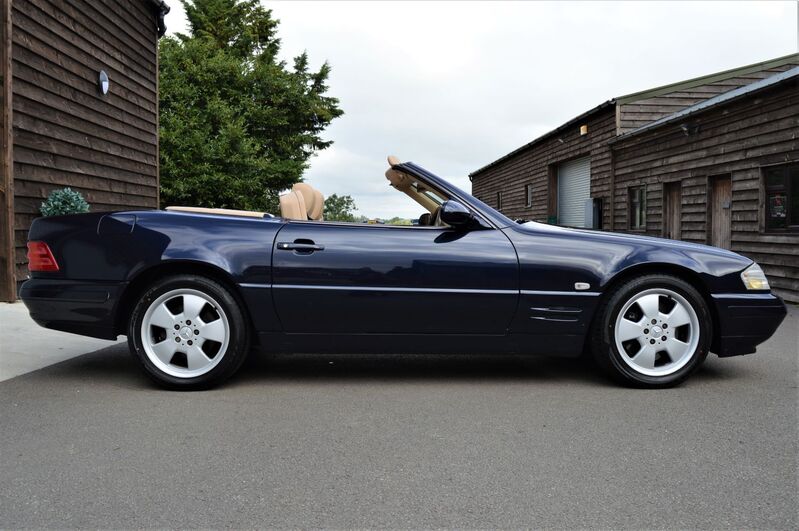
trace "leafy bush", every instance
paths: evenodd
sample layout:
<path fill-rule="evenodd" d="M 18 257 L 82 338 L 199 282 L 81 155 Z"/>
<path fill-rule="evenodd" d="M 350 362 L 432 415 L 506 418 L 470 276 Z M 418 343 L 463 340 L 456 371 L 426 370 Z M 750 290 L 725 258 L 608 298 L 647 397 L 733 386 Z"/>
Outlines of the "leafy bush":
<path fill-rule="evenodd" d="M 323 215 L 325 220 L 330 221 L 352 222 L 356 221 L 354 214 L 356 207 L 354 200 L 351 196 L 347 195 L 340 196 L 336 194 L 332 194 L 325 200 L 324 211 Z"/>
<path fill-rule="evenodd" d="M 49 195 L 46 201 L 41 204 L 40 211 L 43 217 L 70 214 L 84 213 L 89 211 L 89 205 L 80 193 L 67 187 L 67 188 L 52 191 Z"/>

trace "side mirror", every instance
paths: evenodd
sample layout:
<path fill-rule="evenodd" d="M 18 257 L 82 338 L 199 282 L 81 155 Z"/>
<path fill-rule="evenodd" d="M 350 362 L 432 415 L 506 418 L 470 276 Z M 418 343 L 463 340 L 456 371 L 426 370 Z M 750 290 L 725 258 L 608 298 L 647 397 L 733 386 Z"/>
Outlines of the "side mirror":
<path fill-rule="evenodd" d="M 442 204 L 439 216 L 441 221 L 454 228 L 467 228 L 475 223 L 475 216 L 462 204 L 454 200 L 448 200 Z"/>

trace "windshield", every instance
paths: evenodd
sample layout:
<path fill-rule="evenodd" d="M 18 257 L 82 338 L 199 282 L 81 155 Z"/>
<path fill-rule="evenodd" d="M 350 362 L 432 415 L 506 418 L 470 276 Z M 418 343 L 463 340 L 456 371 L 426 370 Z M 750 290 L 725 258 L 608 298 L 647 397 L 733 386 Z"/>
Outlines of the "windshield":
<path fill-rule="evenodd" d="M 447 198 L 432 190 L 426 187 L 422 184 L 416 181 L 410 186 L 415 192 L 424 196 L 436 203 L 436 205 L 441 206 L 447 199 Z"/>

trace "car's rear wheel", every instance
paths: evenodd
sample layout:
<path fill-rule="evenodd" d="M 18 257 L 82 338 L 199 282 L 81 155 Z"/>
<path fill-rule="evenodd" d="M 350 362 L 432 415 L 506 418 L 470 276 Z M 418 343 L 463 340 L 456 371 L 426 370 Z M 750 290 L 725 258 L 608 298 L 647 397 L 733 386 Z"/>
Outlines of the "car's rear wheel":
<path fill-rule="evenodd" d="M 699 292 L 683 279 L 668 275 L 645 275 L 626 282 L 611 292 L 599 309 L 592 335 L 592 351 L 598 363 L 616 379 L 626 384 L 642 387 L 666 387 L 678 384 L 685 380 L 706 358 L 710 341 L 712 321 L 707 305 Z"/>
<path fill-rule="evenodd" d="M 188 390 L 209 388 L 230 377 L 241 365 L 249 350 L 247 322 L 235 297 L 225 286 L 211 279 L 195 275 L 179 275 L 163 278 L 141 295 L 131 315 L 128 332 L 129 346 L 147 374 L 158 383 L 167 388 Z"/>

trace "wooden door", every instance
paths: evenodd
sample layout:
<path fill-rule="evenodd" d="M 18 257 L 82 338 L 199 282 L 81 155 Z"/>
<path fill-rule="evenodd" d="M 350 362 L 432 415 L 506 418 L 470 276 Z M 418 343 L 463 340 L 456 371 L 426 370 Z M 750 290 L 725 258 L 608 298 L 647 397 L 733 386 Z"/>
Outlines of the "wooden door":
<path fill-rule="evenodd" d="M 664 207 L 663 236 L 670 239 L 679 240 L 681 237 L 681 181 L 664 183 Z"/>
<path fill-rule="evenodd" d="M 711 183 L 710 204 L 708 210 L 710 214 L 710 224 L 709 243 L 714 246 L 729 249 L 731 244 L 731 204 L 732 200 L 731 187 L 731 177 L 727 175 L 711 178 Z"/>

